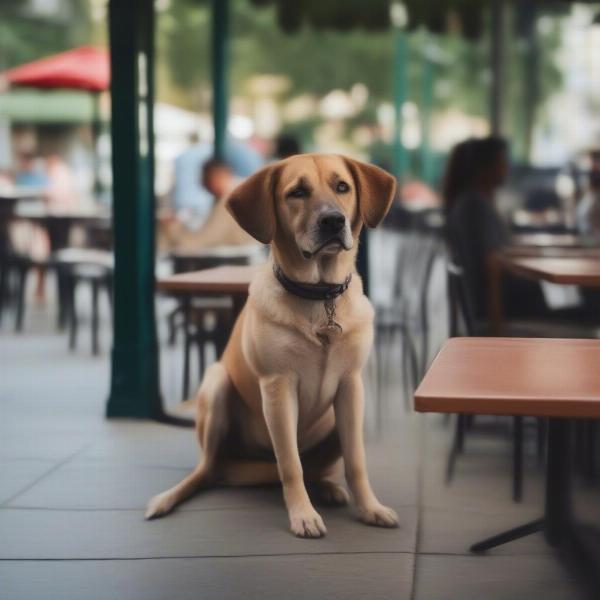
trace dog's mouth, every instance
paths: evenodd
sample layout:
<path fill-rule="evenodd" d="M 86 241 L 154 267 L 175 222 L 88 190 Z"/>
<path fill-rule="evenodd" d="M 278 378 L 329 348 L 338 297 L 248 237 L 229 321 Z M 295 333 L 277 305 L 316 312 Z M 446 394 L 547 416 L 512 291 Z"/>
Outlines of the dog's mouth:
<path fill-rule="evenodd" d="M 302 250 L 303 257 L 308 260 L 320 253 L 332 254 L 336 254 L 342 250 L 350 250 L 352 247 L 352 242 L 347 240 L 345 236 L 335 236 L 322 243 L 315 249 L 310 251 L 308 250 Z"/>

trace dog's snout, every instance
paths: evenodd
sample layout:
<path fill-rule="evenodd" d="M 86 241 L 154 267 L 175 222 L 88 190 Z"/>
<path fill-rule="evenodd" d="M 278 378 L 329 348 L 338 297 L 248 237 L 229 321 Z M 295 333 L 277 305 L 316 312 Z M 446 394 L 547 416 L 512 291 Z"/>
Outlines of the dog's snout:
<path fill-rule="evenodd" d="M 343 228 L 345 224 L 345 217 L 342 212 L 335 210 L 331 211 L 327 211 L 320 216 L 318 222 L 321 231 L 333 234 L 340 232 Z"/>

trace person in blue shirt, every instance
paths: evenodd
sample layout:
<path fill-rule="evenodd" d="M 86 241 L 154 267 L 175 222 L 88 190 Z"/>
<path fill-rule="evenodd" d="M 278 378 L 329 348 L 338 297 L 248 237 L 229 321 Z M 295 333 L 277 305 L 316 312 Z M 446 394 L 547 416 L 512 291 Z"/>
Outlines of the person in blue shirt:
<path fill-rule="evenodd" d="M 189 138 L 190 146 L 175 159 L 175 169 L 174 186 L 172 194 L 172 206 L 175 212 L 184 214 L 186 223 L 196 230 L 208 216 L 213 206 L 213 198 L 209 191 L 202 185 L 201 176 L 204 164 L 212 158 L 214 148 L 211 144 L 200 142 L 198 135 L 194 133 Z M 245 144 L 235 141 L 227 141 L 225 148 L 225 159 L 236 177 L 244 178 L 252 174 L 263 165 L 263 159 L 257 152 Z"/>
<path fill-rule="evenodd" d="M 18 187 L 34 188 L 45 188 L 49 183 L 49 179 L 42 169 L 38 168 L 36 164 L 36 156 L 32 153 L 22 153 L 18 159 L 17 166 L 14 179 L 15 183 Z"/>

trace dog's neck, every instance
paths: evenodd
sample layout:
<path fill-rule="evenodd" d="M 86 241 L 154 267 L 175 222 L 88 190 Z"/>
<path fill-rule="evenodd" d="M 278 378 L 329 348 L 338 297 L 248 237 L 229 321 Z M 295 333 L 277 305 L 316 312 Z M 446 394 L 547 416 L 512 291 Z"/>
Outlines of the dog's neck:
<path fill-rule="evenodd" d="M 288 278 L 305 283 L 341 283 L 345 281 L 349 274 L 355 273 L 356 243 L 350 251 L 342 251 L 336 254 L 321 254 L 308 260 L 303 258 L 299 253 L 295 254 L 284 252 L 274 243 L 271 248 L 271 261 L 279 266 Z"/>

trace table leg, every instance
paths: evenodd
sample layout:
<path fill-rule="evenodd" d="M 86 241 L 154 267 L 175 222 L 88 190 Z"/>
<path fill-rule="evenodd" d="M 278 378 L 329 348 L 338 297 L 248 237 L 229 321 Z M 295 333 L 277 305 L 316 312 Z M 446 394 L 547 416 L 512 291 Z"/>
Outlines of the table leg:
<path fill-rule="evenodd" d="M 571 428 L 571 422 L 567 419 L 554 418 L 549 420 L 548 429 L 548 446 L 545 511 L 546 524 L 545 531 L 547 541 L 552 545 L 559 545 L 569 525 L 571 514 L 570 472 L 571 442 L 570 438 Z"/>
<path fill-rule="evenodd" d="M 471 546 L 470 551 L 476 553 L 481 553 L 503 544 L 543 530 L 549 543 L 554 546 L 559 545 L 563 540 L 570 524 L 571 513 L 570 494 L 570 423 L 568 419 L 553 418 L 549 420 L 548 433 L 548 453 L 546 470 L 545 517 L 488 538 Z"/>

